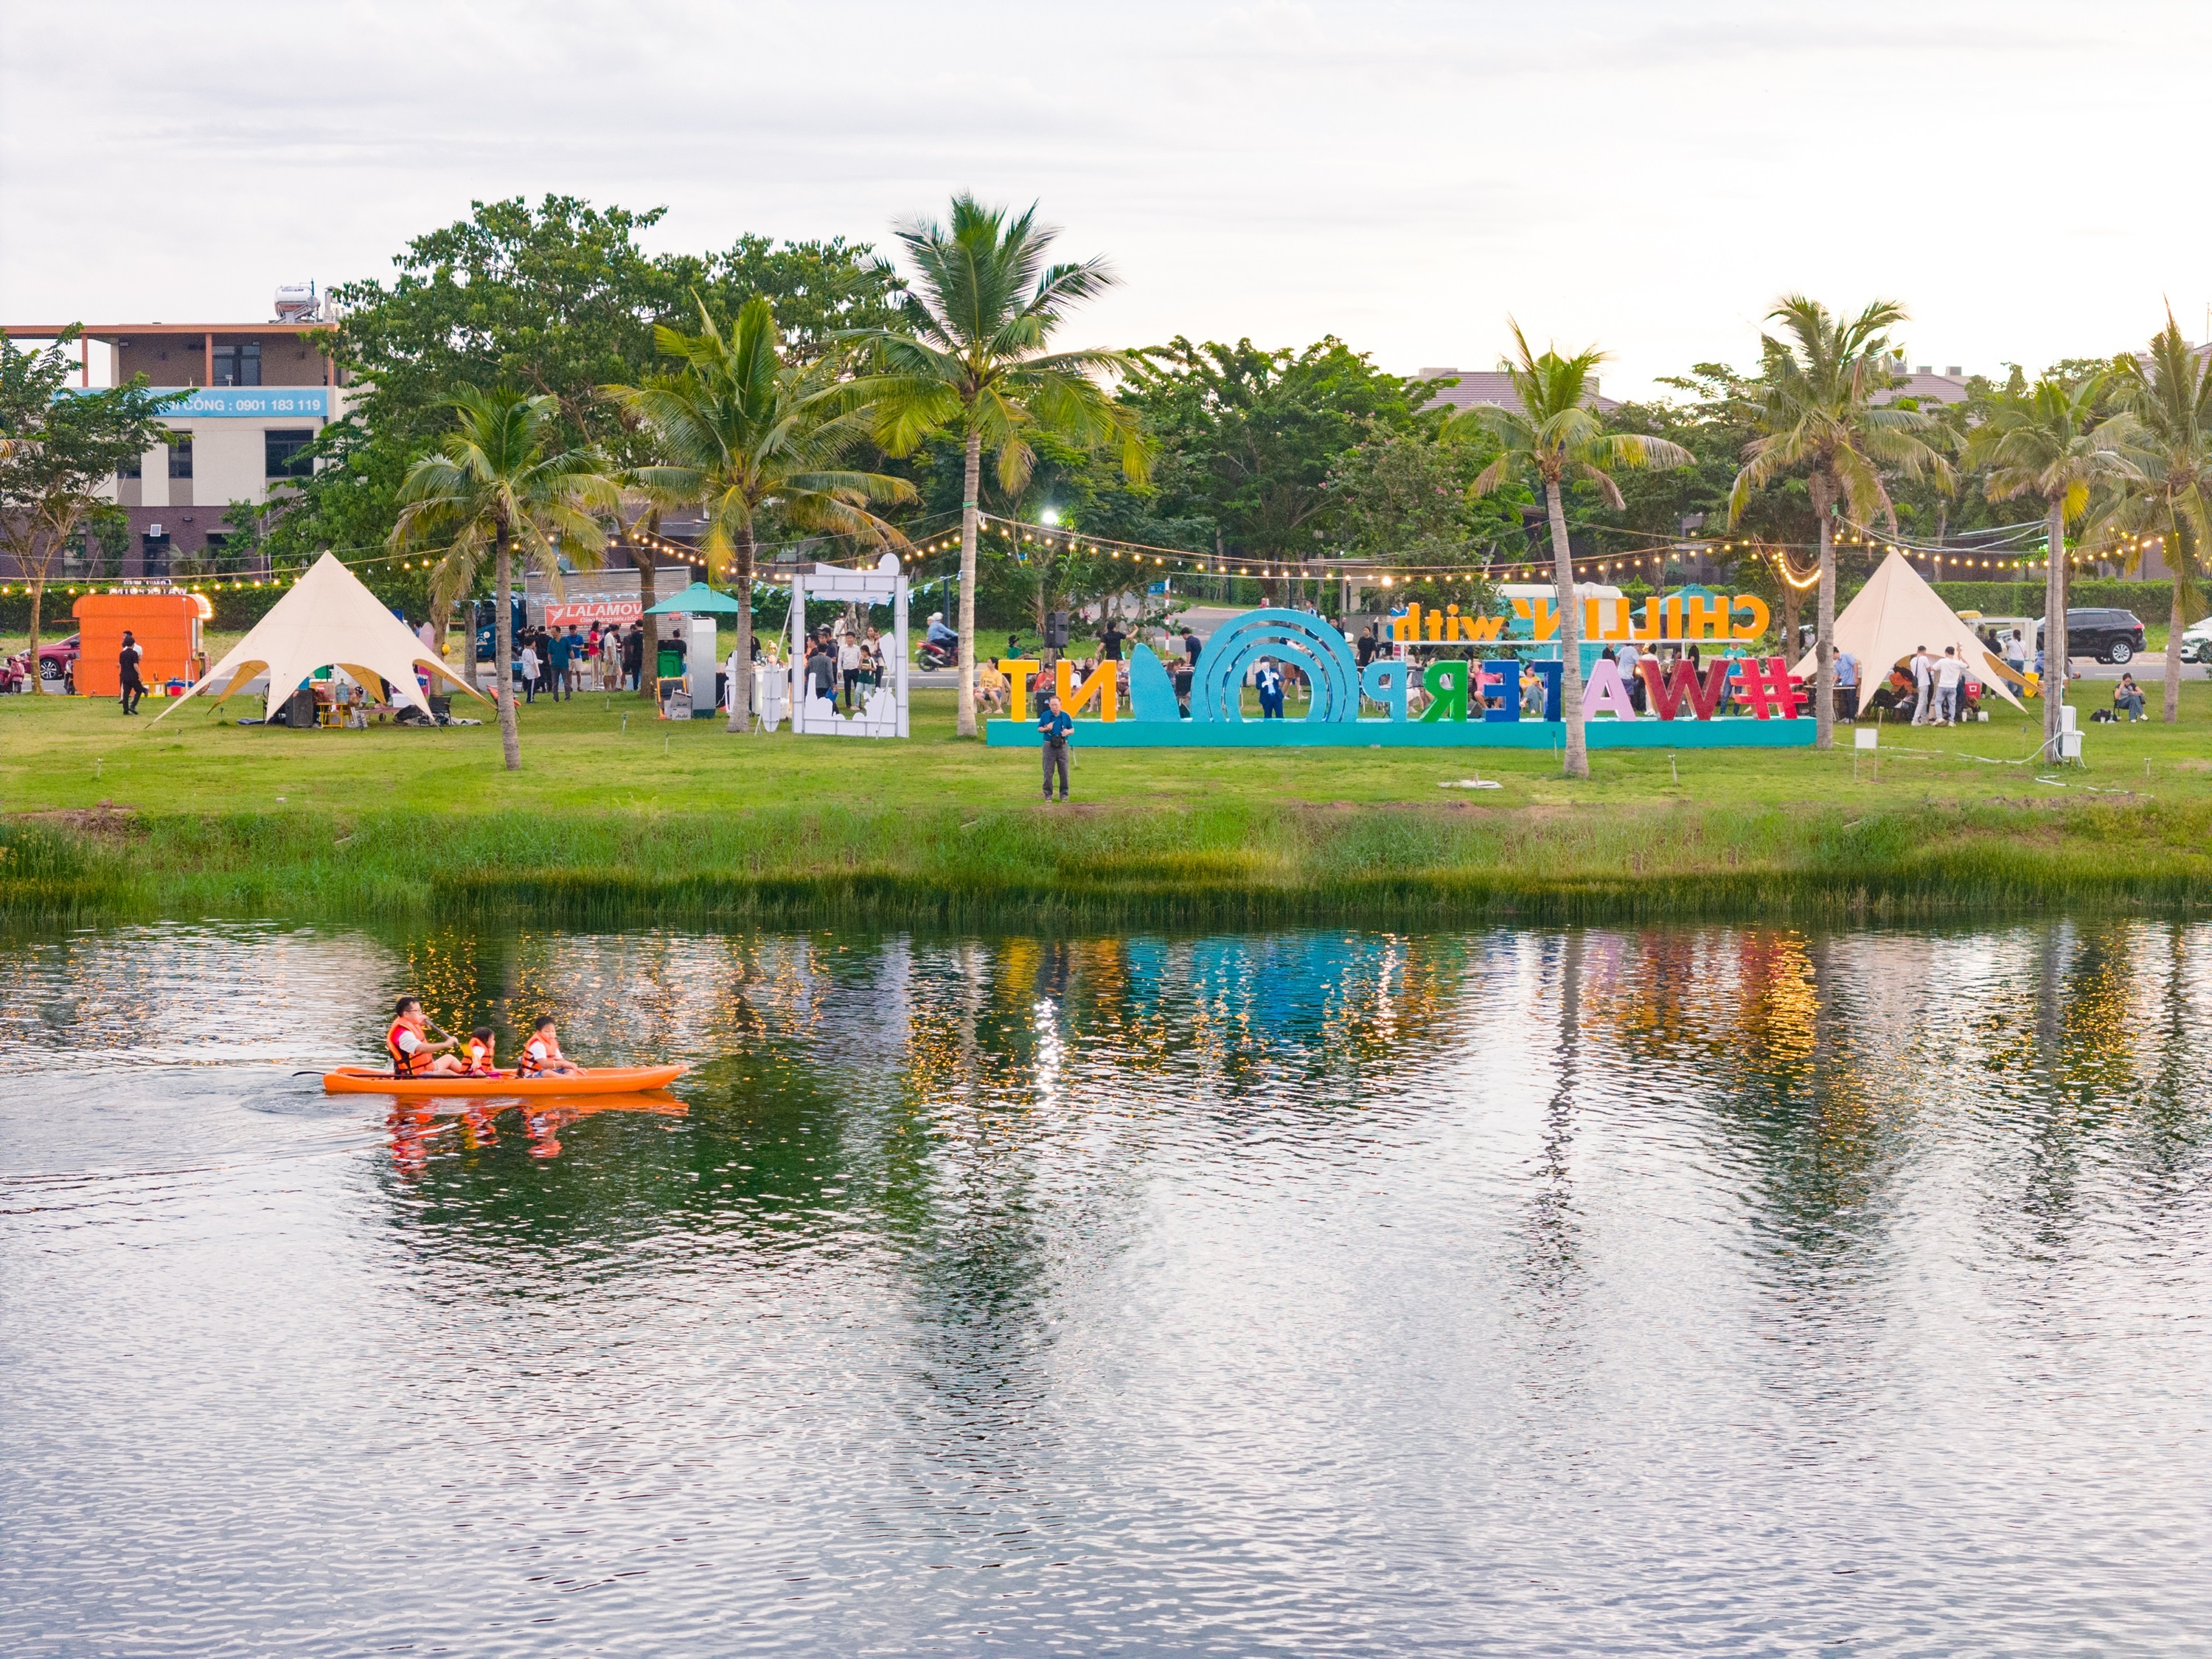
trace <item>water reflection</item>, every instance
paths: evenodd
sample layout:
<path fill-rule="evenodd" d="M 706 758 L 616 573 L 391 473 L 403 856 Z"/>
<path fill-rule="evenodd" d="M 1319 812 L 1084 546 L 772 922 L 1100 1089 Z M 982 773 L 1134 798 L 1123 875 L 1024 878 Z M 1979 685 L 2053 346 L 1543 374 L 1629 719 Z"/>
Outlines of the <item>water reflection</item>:
<path fill-rule="evenodd" d="M 1989 930 L 1813 933 L 1783 928 L 1006 939 L 168 927 L 15 940 L 0 948 L 0 1568 L 12 1588 L 1 1650 L 659 1648 L 842 1650 L 1241 1651 L 2142 1650 L 2188 1644 L 2203 1620 L 2212 1410 L 2206 1069 L 2212 933 L 2196 924 L 2061 921 Z M 557 1014 L 567 1048 L 589 1063 L 688 1062 L 672 1095 L 555 1101 L 331 1099 L 292 1071 L 371 1058 L 401 988 L 453 1029 Z"/>

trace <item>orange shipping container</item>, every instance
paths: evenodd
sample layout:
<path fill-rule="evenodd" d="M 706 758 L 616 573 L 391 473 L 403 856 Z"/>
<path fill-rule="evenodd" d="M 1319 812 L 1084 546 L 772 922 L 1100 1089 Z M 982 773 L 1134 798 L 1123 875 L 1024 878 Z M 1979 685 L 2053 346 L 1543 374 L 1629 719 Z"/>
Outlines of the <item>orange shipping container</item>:
<path fill-rule="evenodd" d="M 131 631 L 143 651 L 139 674 L 149 688 L 172 678 L 195 678 L 200 671 L 201 626 L 213 609 L 203 595 L 167 593 L 97 593 L 78 598 L 73 608 L 81 638 L 75 684 L 81 695 L 111 696 L 119 696 L 119 656 L 124 632 Z"/>

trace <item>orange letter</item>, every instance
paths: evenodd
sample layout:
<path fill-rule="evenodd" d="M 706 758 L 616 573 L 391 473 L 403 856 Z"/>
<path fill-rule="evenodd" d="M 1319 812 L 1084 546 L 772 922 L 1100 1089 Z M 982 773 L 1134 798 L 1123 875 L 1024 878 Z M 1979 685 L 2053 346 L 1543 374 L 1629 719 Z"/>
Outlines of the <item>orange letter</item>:
<path fill-rule="evenodd" d="M 1731 611 L 1748 611 L 1754 619 L 1749 625 L 1733 625 L 1732 636 L 1735 640 L 1747 641 L 1758 638 L 1765 631 L 1770 621 L 1770 611 L 1765 602 L 1756 595 L 1741 594 L 1735 596 Z"/>
<path fill-rule="evenodd" d="M 1729 623 L 1729 603 L 1721 596 L 1687 595 L 1684 597 L 1686 613 L 1680 636 L 1686 639 L 1723 639 L 1727 637 Z"/>
<path fill-rule="evenodd" d="M 1055 664 L 1055 685 L 1065 712 L 1073 717 L 1095 696 L 1100 703 L 1100 719 L 1110 722 L 1117 719 L 1116 664 L 1109 660 L 1102 660 L 1079 690 L 1073 690 L 1073 665 L 1064 657 Z"/>
<path fill-rule="evenodd" d="M 1010 689 L 1010 718 L 1017 722 L 1027 720 L 1027 696 L 1031 678 L 1041 665 L 1036 661 L 1023 659 L 1001 659 L 997 665 L 1008 679 Z"/>

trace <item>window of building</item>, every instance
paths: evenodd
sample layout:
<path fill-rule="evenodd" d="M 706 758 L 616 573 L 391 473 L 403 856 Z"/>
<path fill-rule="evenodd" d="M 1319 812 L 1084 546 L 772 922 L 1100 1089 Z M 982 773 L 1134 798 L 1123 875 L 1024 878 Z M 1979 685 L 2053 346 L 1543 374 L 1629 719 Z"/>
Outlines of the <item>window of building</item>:
<path fill-rule="evenodd" d="M 265 476 L 270 478 L 305 477 L 312 474 L 312 459 L 307 452 L 315 434 L 312 429 L 267 429 L 265 433 Z"/>
<path fill-rule="evenodd" d="M 258 342 L 215 346 L 212 356 L 213 369 L 212 384 L 216 386 L 258 386 L 261 383 L 261 347 Z"/>
<path fill-rule="evenodd" d="M 143 458 L 129 461 L 118 468 L 118 476 L 120 480 L 137 480 L 143 478 Z"/>
<path fill-rule="evenodd" d="M 168 477 L 172 479 L 191 479 L 193 476 L 193 441 L 188 437 L 179 440 L 168 446 Z"/>

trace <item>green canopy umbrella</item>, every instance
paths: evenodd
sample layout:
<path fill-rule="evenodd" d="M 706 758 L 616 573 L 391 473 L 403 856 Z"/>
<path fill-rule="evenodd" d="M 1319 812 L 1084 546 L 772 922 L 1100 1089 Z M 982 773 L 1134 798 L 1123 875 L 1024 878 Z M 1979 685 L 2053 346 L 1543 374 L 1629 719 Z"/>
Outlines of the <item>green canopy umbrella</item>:
<path fill-rule="evenodd" d="M 714 590 L 703 582 L 696 581 L 687 587 L 647 610 L 645 615 L 682 614 L 737 613 L 741 608 L 733 598 Z"/>

